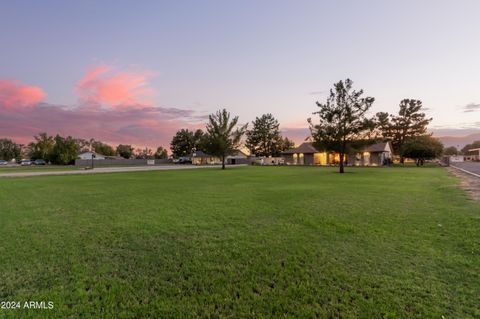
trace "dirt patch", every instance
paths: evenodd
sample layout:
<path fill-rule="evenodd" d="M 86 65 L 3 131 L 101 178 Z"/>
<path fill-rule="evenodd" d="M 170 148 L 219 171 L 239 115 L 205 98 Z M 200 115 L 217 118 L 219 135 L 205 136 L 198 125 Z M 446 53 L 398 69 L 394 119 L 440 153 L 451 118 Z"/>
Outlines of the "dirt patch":
<path fill-rule="evenodd" d="M 480 178 L 474 176 L 463 172 L 459 170 L 454 168 L 448 167 L 448 171 L 453 175 L 459 178 L 460 180 L 460 187 L 465 190 L 468 194 L 473 200 L 480 201 Z"/>

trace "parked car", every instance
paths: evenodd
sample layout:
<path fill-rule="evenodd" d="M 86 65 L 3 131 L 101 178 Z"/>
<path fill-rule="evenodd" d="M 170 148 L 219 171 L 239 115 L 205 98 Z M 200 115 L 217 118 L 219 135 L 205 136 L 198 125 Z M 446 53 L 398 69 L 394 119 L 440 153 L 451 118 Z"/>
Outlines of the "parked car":
<path fill-rule="evenodd" d="M 42 159 L 38 159 L 34 161 L 33 164 L 34 165 L 46 165 L 46 162 Z"/>
<path fill-rule="evenodd" d="M 186 157 L 180 157 L 178 160 L 177 164 L 192 164 L 192 162 L 190 158 Z"/>
<path fill-rule="evenodd" d="M 0 160 L 0 166 L 7 165 L 8 163 L 8 162 L 4 160 Z"/>
<path fill-rule="evenodd" d="M 27 159 L 23 159 L 25 160 L 21 160 L 20 165 L 23 166 L 28 166 L 32 165 L 32 161 Z"/>

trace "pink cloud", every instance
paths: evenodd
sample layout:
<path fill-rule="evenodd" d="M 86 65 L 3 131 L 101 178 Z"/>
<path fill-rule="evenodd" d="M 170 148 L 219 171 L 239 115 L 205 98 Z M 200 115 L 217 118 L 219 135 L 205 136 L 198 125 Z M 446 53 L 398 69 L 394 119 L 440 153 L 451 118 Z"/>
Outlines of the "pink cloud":
<path fill-rule="evenodd" d="M 111 66 L 103 65 L 90 68 L 86 73 L 83 78 L 78 81 L 75 88 L 78 95 L 83 102 L 92 103 L 105 106 L 111 106 L 116 108 L 135 107 L 139 107 L 153 105 L 153 101 L 154 89 L 149 85 L 148 81 L 152 76 L 153 72 L 131 72 L 121 71 Z"/>
<path fill-rule="evenodd" d="M 182 109 L 158 107 L 128 108 L 120 109 L 113 108 L 103 109 L 84 107 L 70 107 L 41 103 L 28 108 L 17 108 L 12 110 L 0 107 L 0 138 L 4 137 L 13 138 L 16 142 L 25 144 L 33 140 L 33 136 L 41 132 L 46 132 L 50 134 L 70 135 L 75 137 L 89 139 L 93 137 L 113 145 L 124 144 L 131 144 L 137 147 L 148 147 L 153 148 L 161 145 L 167 148 L 176 131 L 182 128 L 195 129 L 204 127 L 203 118 L 196 116 L 194 111 Z"/>
<path fill-rule="evenodd" d="M 120 144 L 131 144 L 137 147 L 148 147 L 153 148 L 161 145 L 167 148 L 176 131 L 182 128 L 195 129 L 204 127 L 205 117 L 197 115 L 193 110 L 170 107 L 155 107 L 152 102 L 147 99 L 153 91 L 148 84 L 149 73 L 119 72 L 108 66 L 99 66 L 89 70 L 77 84 L 76 89 L 80 96 L 80 104 L 75 106 L 65 106 L 42 102 L 46 95 L 40 88 L 27 86 L 15 81 L 0 80 L 0 138 L 7 137 L 24 144 L 32 141 L 33 136 L 41 132 L 46 132 L 52 135 L 58 134 L 88 139 L 95 138 L 114 145 Z"/>
<path fill-rule="evenodd" d="M 46 96 L 46 95 L 42 89 L 38 87 L 25 85 L 17 81 L 11 80 L 0 80 L 0 107 L 8 109 L 20 108 L 25 107 L 30 107 L 42 101 Z"/>

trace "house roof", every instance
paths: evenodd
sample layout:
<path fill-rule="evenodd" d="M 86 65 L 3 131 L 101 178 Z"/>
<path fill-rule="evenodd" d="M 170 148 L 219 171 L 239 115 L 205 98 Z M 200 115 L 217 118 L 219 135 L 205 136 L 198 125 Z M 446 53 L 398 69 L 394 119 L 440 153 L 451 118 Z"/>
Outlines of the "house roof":
<path fill-rule="evenodd" d="M 283 154 L 301 154 L 299 153 L 307 154 L 311 154 L 315 153 L 320 152 L 311 142 L 305 142 L 300 145 L 300 146 L 283 152 Z M 366 147 L 364 150 L 366 152 L 387 152 L 391 150 L 391 147 L 389 147 L 389 142 L 385 142 L 381 143 L 376 143 Z"/>
<path fill-rule="evenodd" d="M 305 142 L 303 143 L 297 147 L 283 152 L 283 154 L 297 154 L 301 153 L 306 154 L 311 154 L 319 152 L 320 151 L 316 149 L 311 142 Z"/>
<path fill-rule="evenodd" d="M 234 150 L 231 155 L 228 156 L 232 157 L 247 157 L 248 155 L 244 152 L 241 150 L 237 150 L 239 149 L 235 150 Z"/>
<path fill-rule="evenodd" d="M 200 150 L 198 150 L 189 155 L 189 157 L 212 157 L 212 156 Z"/>
<path fill-rule="evenodd" d="M 378 143 L 370 145 L 371 146 L 366 147 L 365 151 L 368 152 L 385 152 L 390 150 L 387 147 L 387 146 L 389 142 L 381 142 L 383 143 Z"/>

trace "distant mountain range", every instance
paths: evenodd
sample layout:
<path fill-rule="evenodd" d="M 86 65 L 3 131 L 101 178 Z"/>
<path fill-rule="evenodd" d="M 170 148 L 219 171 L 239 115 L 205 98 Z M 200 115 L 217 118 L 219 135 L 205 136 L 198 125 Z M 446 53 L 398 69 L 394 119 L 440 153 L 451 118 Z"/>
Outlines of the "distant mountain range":
<path fill-rule="evenodd" d="M 474 129 L 432 129 L 433 135 L 439 139 L 443 143 L 445 147 L 454 146 L 459 149 L 463 148 L 467 144 L 469 144 L 475 141 L 480 141 L 480 129 L 472 128 Z"/>
<path fill-rule="evenodd" d="M 472 134 L 465 136 L 437 136 L 439 140 L 443 143 L 445 147 L 454 146 L 458 148 L 456 149 L 460 149 L 463 148 L 466 144 L 470 144 L 474 141 L 479 141 L 480 139 L 480 133 L 474 133 L 476 134 Z"/>

